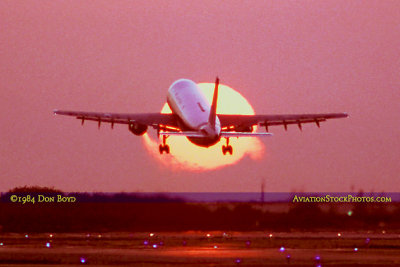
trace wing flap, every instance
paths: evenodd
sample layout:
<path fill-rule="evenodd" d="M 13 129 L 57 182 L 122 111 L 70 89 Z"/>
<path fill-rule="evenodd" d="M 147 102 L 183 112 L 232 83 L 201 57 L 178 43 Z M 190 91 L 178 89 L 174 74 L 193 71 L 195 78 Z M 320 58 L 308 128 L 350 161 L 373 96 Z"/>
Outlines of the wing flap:
<path fill-rule="evenodd" d="M 59 115 L 73 116 L 80 120 L 85 121 L 85 120 L 103 122 L 115 124 L 129 124 L 135 122 L 149 126 L 155 126 L 162 125 L 174 127 L 178 127 L 177 122 L 175 115 L 171 114 L 151 113 L 136 114 L 122 113 L 108 113 L 90 112 L 72 111 L 54 110 L 54 114 Z"/>
<path fill-rule="evenodd" d="M 221 123 L 221 127 L 247 126 L 252 126 L 256 125 L 265 126 L 285 125 L 292 124 L 313 123 L 317 123 L 318 126 L 320 122 L 326 121 L 327 119 L 344 118 L 348 117 L 347 113 L 327 113 L 323 114 L 304 114 L 264 115 L 234 115 L 218 114 Z"/>

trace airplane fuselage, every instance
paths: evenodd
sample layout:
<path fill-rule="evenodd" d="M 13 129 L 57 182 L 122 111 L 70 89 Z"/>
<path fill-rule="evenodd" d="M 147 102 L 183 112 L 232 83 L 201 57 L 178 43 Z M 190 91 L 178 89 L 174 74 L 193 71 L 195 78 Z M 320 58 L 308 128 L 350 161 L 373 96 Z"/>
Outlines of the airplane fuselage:
<path fill-rule="evenodd" d="M 186 79 L 181 79 L 174 82 L 169 88 L 167 96 L 167 102 L 173 114 L 179 117 L 182 129 L 190 131 L 197 131 L 205 135 L 202 137 L 187 137 L 191 142 L 199 146 L 208 147 L 214 145 L 220 140 L 221 126 L 218 116 L 216 117 L 215 126 L 210 125 L 209 120 L 211 106 L 202 92 L 197 85 L 197 84 L 190 80 Z"/>

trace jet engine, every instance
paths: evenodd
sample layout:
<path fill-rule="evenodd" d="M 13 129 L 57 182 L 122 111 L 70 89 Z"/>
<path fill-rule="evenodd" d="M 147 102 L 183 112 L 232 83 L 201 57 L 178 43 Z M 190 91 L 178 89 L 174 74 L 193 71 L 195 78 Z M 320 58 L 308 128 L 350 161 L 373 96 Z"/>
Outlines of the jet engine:
<path fill-rule="evenodd" d="M 145 134 L 147 130 L 148 126 L 146 125 L 141 124 L 137 123 L 133 123 L 129 124 L 129 131 L 130 131 L 134 134 L 140 136 Z"/>

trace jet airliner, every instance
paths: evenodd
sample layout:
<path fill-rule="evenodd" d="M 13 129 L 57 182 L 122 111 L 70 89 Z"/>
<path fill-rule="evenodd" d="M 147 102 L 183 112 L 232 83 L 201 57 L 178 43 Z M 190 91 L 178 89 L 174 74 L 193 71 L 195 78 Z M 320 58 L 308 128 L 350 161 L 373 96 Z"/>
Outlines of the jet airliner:
<path fill-rule="evenodd" d="M 222 145 L 222 153 L 232 155 L 233 149 L 229 142 L 229 138 L 235 137 L 271 136 L 273 134 L 268 132 L 268 126 L 283 125 L 286 131 L 289 124 L 296 124 L 301 131 L 303 123 L 315 123 L 320 128 L 320 123 L 328 119 L 349 117 L 347 113 L 307 114 L 277 115 L 235 115 L 217 114 L 217 105 L 219 81 L 217 76 L 211 106 L 210 104 L 195 82 L 187 79 L 180 79 L 176 81 L 170 86 L 167 96 L 167 102 L 172 112 L 171 114 L 153 113 L 131 114 L 70 111 L 54 110 L 54 114 L 72 116 L 80 120 L 83 126 L 84 120 L 97 121 L 99 129 L 102 122 L 110 123 L 112 128 L 117 124 L 126 124 L 132 133 L 139 136 L 145 134 L 149 126 L 157 130 L 157 134 L 162 136 L 162 144 L 159 145 L 159 152 L 169 154 L 171 149 L 166 142 L 167 138 L 172 135 L 188 137 L 189 141 L 199 146 L 205 147 L 209 147 L 216 144 L 222 138 L 226 138 L 226 145 Z M 265 127 L 266 132 L 253 132 L 253 127 L 258 125 Z"/>

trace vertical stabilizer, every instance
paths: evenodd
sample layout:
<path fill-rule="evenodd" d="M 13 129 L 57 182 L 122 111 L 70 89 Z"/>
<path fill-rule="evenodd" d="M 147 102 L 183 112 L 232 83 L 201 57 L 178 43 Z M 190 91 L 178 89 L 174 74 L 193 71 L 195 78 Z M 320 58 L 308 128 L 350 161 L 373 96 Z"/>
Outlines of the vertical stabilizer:
<path fill-rule="evenodd" d="M 209 121 L 210 125 L 214 128 L 215 126 L 216 118 L 216 114 L 217 104 L 218 94 L 219 78 L 217 77 L 216 79 L 215 86 L 211 108 L 209 117 Z"/>

